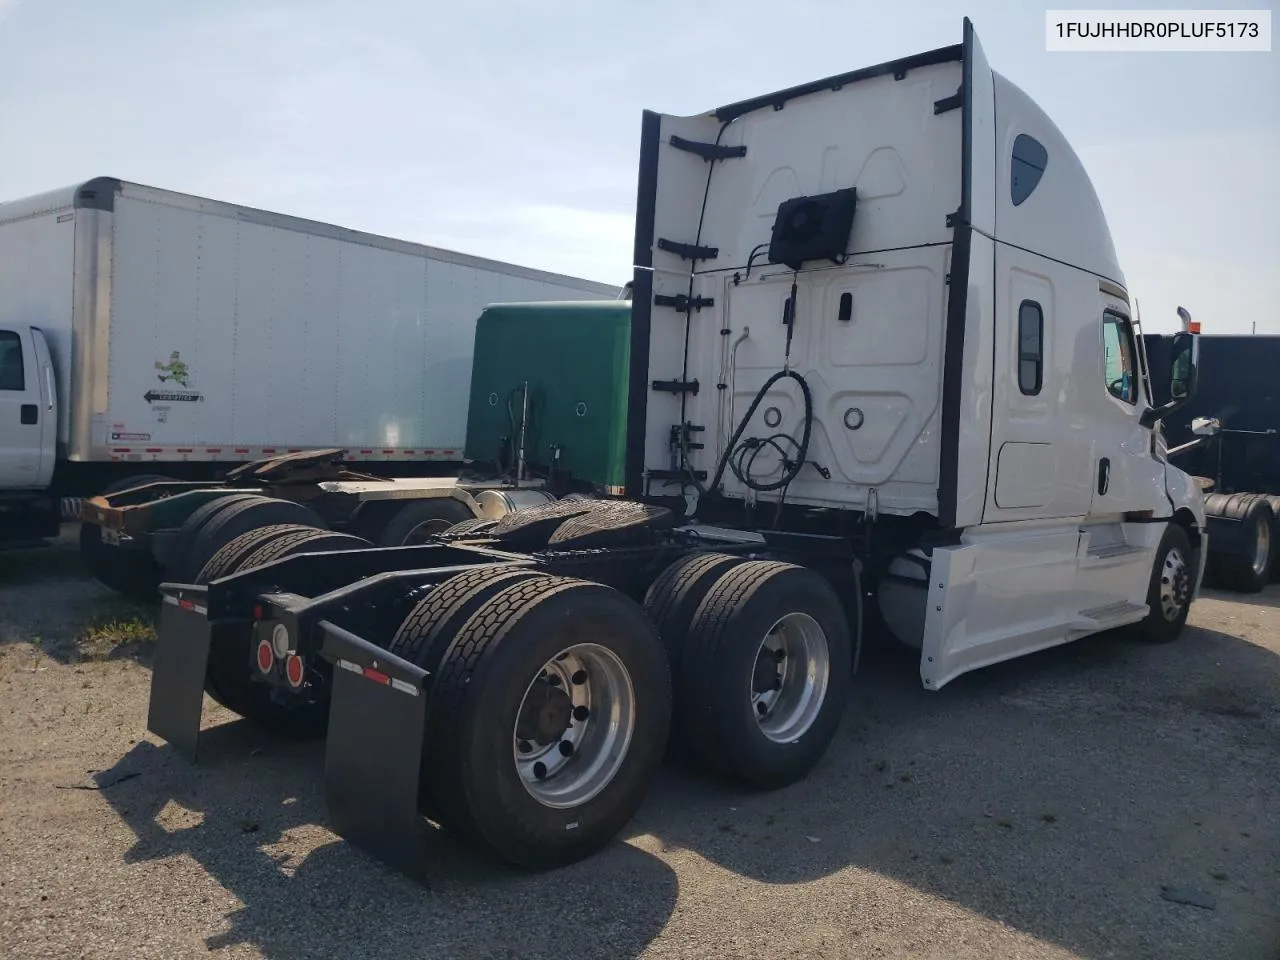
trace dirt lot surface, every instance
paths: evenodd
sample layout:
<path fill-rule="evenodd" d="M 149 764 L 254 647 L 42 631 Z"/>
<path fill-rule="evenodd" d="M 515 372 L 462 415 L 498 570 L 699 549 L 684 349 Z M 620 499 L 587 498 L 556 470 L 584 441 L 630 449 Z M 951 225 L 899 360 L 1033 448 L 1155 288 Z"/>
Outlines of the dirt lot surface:
<path fill-rule="evenodd" d="M 1173 647 L 1148 648 L 1117 636 L 1097 637 L 962 678 L 940 693 L 925 693 L 909 660 L 881 653 L 869 659 L 836 745 L 808 781 L 787 790 L 752 795 L 677 769 L 666 770 L 623 841 L 588 861 L 551 874 L 524 875 L 493 865 L 437 833 L 426 883 L 410 881 L 367 858 L 325 829 L 322 745 L 273 741 L 206 701 L 203 765 L 195 769 L 145 731 L 151 614 L 116 602 L 82 575 L 69 542 L 55 550 L 0 556 L 0 957 L 169 958 L 195 956 L 288 958 L 603 957 L 1187 958 L 1191 960 L 1280 960 L 1280 586 L 1252 598 L 1210 593 L 1193 608 L 1192 627 Z"/>

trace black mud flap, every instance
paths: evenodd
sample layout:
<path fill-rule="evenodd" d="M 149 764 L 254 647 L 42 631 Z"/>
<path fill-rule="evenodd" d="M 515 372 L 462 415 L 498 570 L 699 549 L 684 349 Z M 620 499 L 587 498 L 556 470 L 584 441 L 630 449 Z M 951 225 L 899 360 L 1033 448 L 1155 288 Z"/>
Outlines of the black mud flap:
<path fill-rule="evenodd" d="M 196 756 L 201 723 L 205 678 L 212 629 L 207 616 L 207 590 L 203 587 L 183 587 L 164 590 L 158 637 L 153 663 L 147 724 L 147 729 L 193 760 Z"/>
<path fill-rule="evenodd" d="M 324 638 L 321 653 L 334 665 L 325 764 L 326 801 L 335 833 L 394 867 L 412 875 L 422 871 L 427 823 L 418 811 L 419 783 L 426 713 L 426 671 L 329 622 L 320 623 Z"/>

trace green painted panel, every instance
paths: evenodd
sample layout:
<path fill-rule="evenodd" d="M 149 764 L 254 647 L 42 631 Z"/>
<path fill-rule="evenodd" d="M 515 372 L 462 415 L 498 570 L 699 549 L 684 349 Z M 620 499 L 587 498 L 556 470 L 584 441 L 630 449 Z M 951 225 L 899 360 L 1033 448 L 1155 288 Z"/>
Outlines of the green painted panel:
<path fill-rule="evenodd" d="M 622 486 L 624 479 L 630 332 L 630 303 L 626 301 L 491 304 L 477 322 L 465 455 L 469 460 L 496 462 L 505 446 L 514 452 L 521 415 L 520 383 L 527 379 L 530 386 L 530 423 L 526 448 L 526 462 L 545 469 L 558 447 L 561 468 L 570 470 L 574 478 L 608 486 Z"/>

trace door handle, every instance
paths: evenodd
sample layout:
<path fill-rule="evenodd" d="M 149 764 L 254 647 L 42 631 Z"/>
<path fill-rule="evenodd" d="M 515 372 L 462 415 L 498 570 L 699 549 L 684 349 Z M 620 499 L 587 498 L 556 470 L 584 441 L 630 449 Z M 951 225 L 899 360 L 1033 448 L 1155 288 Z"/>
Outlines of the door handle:
<path fill-rule="evenodd" d="M 38 406 L 35 404 L 22 404 L 20 410 L 20 423 L 23 425 L 34 425 L 38 423 Z"/>
<path fill-rule="evenodd" d="M 1099 495 L 1104 495 L 1108 492 L 1109 484 L 1110 462 L 1108 458 L 1101 458 L 1099 462 L 1098 473 L 1098 485 L 1097 489 Z"/>

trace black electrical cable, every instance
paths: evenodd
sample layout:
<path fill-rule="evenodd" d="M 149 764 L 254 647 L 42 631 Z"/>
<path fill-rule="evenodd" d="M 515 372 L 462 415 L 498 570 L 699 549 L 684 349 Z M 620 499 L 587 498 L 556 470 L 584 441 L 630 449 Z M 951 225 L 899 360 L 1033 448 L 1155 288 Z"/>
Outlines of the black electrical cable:
<path fill-rule="evenodd" d="M 750 253 L 747 261 L 745 273 L 742 279 L 747 279 L 750 275 L 755 257 L 763 250 L 769 247 L 771 243 L 767 242 L 756 245 Z"/>
<path fill-rule="evenodd" d="M 797 450 L 794 461 L 783 455 L 785 467 L 782 477 L 769 483 L 758 481 L 749 476 L 749 471 L 742 473 L 734 471 L 736 477 L 746 486 L 759 492 L 777 490 L 789 485 L 805 466 L 810 441 L 813 415 L 811 389 L 802 375 L 790 369 L 784 369 L 771 376 L 759 390 L 728 443 L 709 487 L 712 491 L 718 487 L 725 469 L 730 463 L 746 428 L 756 410 L 774 384 L 783 379 L 794 379 L 800 386 L 804 402 L 803 428 L 800 441 L 788 436 L 788 440 L 796 444 Z M 756 452 L 765 445 L 767 441 L 755 441 Z M 770 440 L 781 452 L 781 447 L 777 447 L 776 436 Z"/>

